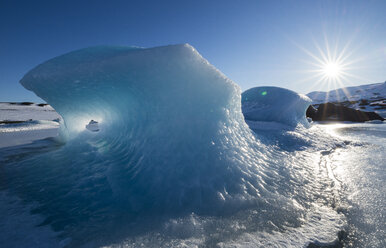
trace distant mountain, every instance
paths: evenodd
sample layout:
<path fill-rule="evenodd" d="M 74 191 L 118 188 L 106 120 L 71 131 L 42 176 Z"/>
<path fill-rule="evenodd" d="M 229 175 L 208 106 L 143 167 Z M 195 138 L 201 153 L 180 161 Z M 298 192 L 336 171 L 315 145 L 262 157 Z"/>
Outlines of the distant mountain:
<path fill-rule="evenodd" d="M 311 98 L 313 105 L 318 105 L 322 103 L 327 103 L 327 102 L 339 104 L 350 108 L 362 110 L 367 111 L 374 111 L 385 117 L 386 113 L 386 82 L 380 83 L 363 85 L 359 86 L 347 87 L 329 91 L 328 92 L 316 91 L 308 93 L 307 96 Z"/>
<path fill-rule="evenodd" d="M 369 84 L 365 85 L 349 87 L 342 88 L 335 90 L 327 91 L 329 92 L 316 91 L 308 93 L 307 96 L 311 98 L 314 104 L 329 102 L 358 101 L 362 99 L 370 100 L 371 99 L 386 99 L 386 82 L 383 83 Z"/>

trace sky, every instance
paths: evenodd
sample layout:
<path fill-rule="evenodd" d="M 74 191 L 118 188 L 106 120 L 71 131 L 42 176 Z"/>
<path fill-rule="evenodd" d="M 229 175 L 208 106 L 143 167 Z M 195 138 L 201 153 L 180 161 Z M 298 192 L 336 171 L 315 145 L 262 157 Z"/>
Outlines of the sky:
<path fill-rule="evenodd" d="M 305 1 L 256 1 L 202 1 L 198 0 L 158 1 L 97 1 L 74 1 L 70 0 L 40 1 L 0 0 L 0 102 L 15 101 L 43 102 L 43 100 L 21 86 L 19 80 L 31 69 L 49 59 L 74 50 L 97 45 L 119 45 L 151 47 L 173 44 L 188 43 L 195 47 L 207 60 L 240 86 L 243 91 L 255 86 L 277 86 L 286 88 L 302 93 L 318 90 L 325 90 L 347 86 L 384 82 L 386 78 L 386 1 L 354 1 L 323 0 Z M 334 61 L 339 57 L 341 75 L 337 78 L 323 78 L 323 60 Z"/>

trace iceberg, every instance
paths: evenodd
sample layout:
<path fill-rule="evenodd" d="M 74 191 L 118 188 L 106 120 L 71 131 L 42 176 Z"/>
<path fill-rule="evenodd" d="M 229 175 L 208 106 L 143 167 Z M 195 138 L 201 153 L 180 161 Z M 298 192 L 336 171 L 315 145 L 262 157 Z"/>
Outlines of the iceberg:
<path fill-rule="evenodd" d="M 107 187 L 113 192 L 113 197 L 123 204 L 127 212 L 176 212 L 217 213 L 235 211 L 246 204 L 257 204 L 262 194 L 274 194 L 275 190 L 270 191 L 266 182 L 271 180 L 264 172 L 264 167 L 269 166 L 262 160 L 266 155 L 260 157 L 263 145 L 257 141 L 244 121 L 241 109 L 240 88 L 205 60 L 192 46 L 185 44 L 146 49 L 129 47 L 96 47 L 83 49 L 54 58 L 38 66 L 27 73 L 21 81 L 22 85 L 49 103 L 63 117 L 62 135 L 67 141 L 65 147 L 57 152 L 62 159 L 59 164 L 70 164 L 81 167 L 90 162 L 103 169 L 108 181 Z M 99 132 L 90 132 L 85 128 L 91 120 L 98 122 Z M 73 158 L 66 159 L 66 153 L 72 154 Z M 87 157 L 83 154 L 87 151 Z M 238 204 L 232 204 L 236 200 Z"/>
<path fill-rule="evenodd" d="M 278 122 L 293 127 L 295 127 L 300 124 L 308 128 L 309 124 L 306 118 L 306 111 L 311 103 L 311 99 L 304 95 L 302 95 L 290 90 L 278 87 L 254 87 L 242 93 L 242 111 L 246 120 L 252 121 L 273 122 Z"/>
<path fill-rule="evenodd" d="M 304 159 L 293 165 L 286 152 L 273 147 L 250 129 L 244 119 L 276 121 L 294 125 L 305 120 L 304 113 L 309 100 L 287 90 L 265 87 L 264 100 L 255 95 L 256 88 L 243 93 L 243 114 L 240 88 L 206 60 L 189 44 L 148 48 L 105 46 L 87 48 L 65 54 L 44 62 L 27 73 L 21 80 L 21 84 L 49 103 L 61 116 L 61 136 L 65 142 L 48 152 L 11 162 L 16 166 L 5 166 L 8 182 L 6 188 L 15 191 L 24 201 L 36 204 L 32 212 L 46 217 L 41 225 L 48 224 L 64 238 L 71 238 L 71 246 L 80 246 L 92 241 L 91 246 L 102 246 L 111 244 L 123 238 L 133 237 L 132 246 L 136 248 L 140 245 L 173 247 L 192 239 L 205 242 L 209 246 L 253 232 L 273 232 L 300 227 L 306 219 L 326 212 L 312 204 L 318 196 L 311 189 L 324 187 L 324 182 L 313 180 L 313 167 Z M 333 223 L 338 217 L 331 213 L 330 218 L 321 218 L 322 227 L 315 226 L 310 239 L 319 234 L 321 229 L 334 234 L 338 226 Z M 145 242 L 134 237 L 149 234 Z M 95 132 L 86 128 L 96 124 L 99 131 Z M 24 190 L 19 182 L 28 182 L 28 190 Z M 154 238 L 155 233 L 163 234 Z M 258 106 L 263 107 L 259 113 Z"/>

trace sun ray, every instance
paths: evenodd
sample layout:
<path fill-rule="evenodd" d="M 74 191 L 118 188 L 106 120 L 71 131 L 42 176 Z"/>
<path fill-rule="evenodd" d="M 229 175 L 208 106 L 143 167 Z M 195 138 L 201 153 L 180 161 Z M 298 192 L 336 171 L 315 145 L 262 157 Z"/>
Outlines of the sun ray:
<path fill-rule="evenodd" d="M 319 57 L 318 60 L 320 63 L 324 63 L 328 61 L 328 57 L 326 56 L 324 52 L 316 41 L 317 40 L 313 40 L 314 44 L 317 49 L 319 53 L 322 58 L 322 60 L 319 60 Z"/>
<path fill-rule="evenodd" d="M 324 40 L 326 48 L 328 61 L 331 61 L 332 59 L 330 49 L 328 39 L 327 41 L 327 36 L 325 32 L 323 32 Z"/>
<path fill-rule="evenodd" d="M 304 52 L 311 57 L 317 61 L 317 62 L 322 63 L 323 63 L 323 60 L 322 60 L 311 52 L 302 46 L 298 44 L 298 43 L 293 40 L 290 40 L 293 44 Z"/>
<path fill-rule="evenodd" d="M 352 73 L 367 67 L 362 64 L 366 60 L 366 56 L 358 57 L 353 58 L 358 52 L 360 47 L 352 47 L 353 39 L 358 35 L 354 34 L 346 42 L 342 42 L 340 31 L 332 43 L 328 38 L 327 32 L 323 31 L 321 36 L 322 40 L 318 42 L 315 38 L 311 37 L 314 47 L 314 51 L 301 45 L 289 37 L 287 37 L 290 41 L 292 43 L 311 58 L 307 60 L 303 59 L 298 59 L 300 63 L 302 63 L 307 66 L 307 69 L 299 70 L 300 73 L 309 74 L 296 83 L 300 85 L 308 82 L 307 90 L 313 90 L 317 89 L 329 91 L 338 88 L 344 88 L 348 83 L 352 84 L 358 79 L 361 81 L 368 81 L 368 79 L 355 75 Z M 343 89 L 343 91 L 339 91 L 339 99 L 345 99 L 345 96 L 350 97 L 347 90 Z M 357 67 L 361 65 L 362 68 Z"/>
<path fill-rule="evenodd" d="M 315 52 L 311 52 L 310 50 L 305 48 L 294 42 L 292 42 L 312 59 L 310 60 L 302 62 L 312 67 L 302 72 L 313 74 L 300 82 L 312 82 L 311 85 L 315 88 L 319 88 L 321 84 L 329 91 L 338 88 L 344 88 L 347 82 L 351 82 L 353 78 L 359 78 L 350 72 L 354 71 L 356 65 L 365 59 L 363 58 L 352 58 L 356 52 L 358 48 L 354 49 L 351 46 L 352 42 L 351 38 L 347 43 L 341 44 L 340 35 L 337 36 L 334 43 L 330 43 L 325 31 L 322 34 L 322 43 L 317 42 L 312 36 L 312 40 L 315 48 Z M 349 98 L 348 90 L 338 91 L 336 96 L 340 99 L 344 99 Z M 362 78 L 362 82 L 367 80 Z"/>

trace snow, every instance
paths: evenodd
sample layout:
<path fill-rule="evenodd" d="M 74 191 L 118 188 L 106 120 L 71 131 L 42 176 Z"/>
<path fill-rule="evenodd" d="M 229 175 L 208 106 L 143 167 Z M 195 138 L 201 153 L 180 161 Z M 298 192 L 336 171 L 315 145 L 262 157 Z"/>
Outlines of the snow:
<path fill-rule="evenodd" d="M 48 122 L 40 121 L 38 122 L 31 122 L 22 124 L 18 124 L 6 125 L 0 124 L 0 148 L 21 145 L 28 144 L 33 142 L 37 140 L 46 139 L 44 138 L 54 137 L 58 136 L 58 131 L 59 125 L 57 122 L 53 122 L 47 121 Z"/>
<path fill-rule="evenodd" d="M 97 122 L 93 120 L 92 120 L 86 125 L 86 129 L 90 130 L 91 131 L 95 132 L 99 131 L 99 129 L 98 122 Z"/>
<path fill-rule="evenodd" d="M 36 105 L 38 104 L 24 105 L 13 103 L 15 104 L 7 103 L 0 103 L 0 121 L 17 121 L 38 120 L 52 120 L 60 118 L 60 117 L 51 106 L 47 105 L 41 106 Z"/>
<path fill-rule="evenodd" d="M 296 126 L 301 123 L 304 126 L 308 126 L 308 122 L 305 114 L 307 109 L 311 102 L 309 98 L 287 89 L 276 87 L 254 87 L 242 93 L 242 109 L 245 119 L 249 121 L 260 121 L 264 122 L 271 121 L 280 123 L 291 126 Z"/>
<path fill-rule="evenodd" d="M 370 100 L 373 99 L 386 99 L 386 82 L 383 83 L 369 84 L 365 85 L 349 87 L 342 88 L 326 92 L 322 92 L 318 91 L 308 93 L 307 96 L 311 98 L 313 104 L 318 104 L 328 102 L 358 101 L 364 99 Z"/>
<path fill-rule="evenodd" d="M 317 104 L 329 102 L 342 104 L 347 107 L 359 110 L 371 112 L 375 112 L 382 116 L 382 117 L 386 118 L 386 82 L 382 83 L 370 84 L 365 85 L 350 87 L 342 88 L 334 90 L 327 92 L 312 92 L 306 95 L 312 99 L 312 104 Z"/>
<path fill-rule="evenodd" d="M 0 103 L 0 121 L 5 122 L 0 125 L 0 148 L 28 144 L 34 142 L 34 141 L 51 137 L 55 137 L 58 135 L 59 123 L 51 120 L 55 120 L 60 119 L 60 117 L 50 105 L 39 106 L 36 104 L 26 105 L 6 103 Z M 8 123 L 17 121 L 16 122 L 20 121 L 20 123 Z"/>

